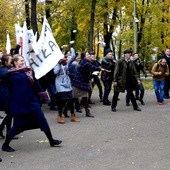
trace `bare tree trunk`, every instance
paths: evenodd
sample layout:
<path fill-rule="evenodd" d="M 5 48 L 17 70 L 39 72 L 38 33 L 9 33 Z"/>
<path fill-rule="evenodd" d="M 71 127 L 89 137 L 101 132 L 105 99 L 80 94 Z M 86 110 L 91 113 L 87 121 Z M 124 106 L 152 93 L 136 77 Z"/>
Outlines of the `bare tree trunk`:
<path fill-rule="evenodd" d="M 145 7 L 146 9 L 145 4 L 145 0 L 142 0 L 142 13 L 140 21 L 140 28 L 138 28 L 137 45 L 138 43 L 137 51 L 139 51 L 141 49 L 140 44 L 141 40 L 142 42 L 143 33 L 143 29 L 145 24 L 145 20 L 146 20 L 144 16 L 146 16 L 147 10 L 144 12 L 143 11 Z M 146 1 L 148 7 L 149 3 L 147 0 L 147 3 Z"/>
<path fill-rule="evenodd" d="M 26 20 L 27 28 L 30 29 L 31 25 L 30 17 L 29 6 L 29 1 L 27 0 L 25 0 L 25 8 Z"/>
<path fill-rule="evenodd" d="M 31 24 L 34 34 L 37 32 L 37 39 L 39 34 L 38 33 L 37 18 L 37 12 L 36 8 L 37 4 L 37 0 L 31 0 Z"/>
<path fill-rule="evenodd" d="M 45 11 L 46 13 L 46 17 L 47 19 L 51 17 L 50 10 L 50 4 L 52 4 L 52 1 L 46 1 L 46 7 Z"/>
<path fill-rule="evenodd" d="M 117 12 L 117 7 L 116 5 L 113 9 L 112 19 L 112 23 L 109 28 L 108 30 L 108 25 L 107 21 L 109 14 L 107 13 L 105 13 L 104 19 L 105 17 L 104 28 L 104 41 L 106 44 L 105 49 L 104 47 L 104 51 L 108 48 L 110 48 L 110 43 L 112 38 L 113 30 L 114 32 L 114 27 L 116 22 L 117 14 L 118 10 Z M 108 7 L 108 3 L 105 3 L 105 8 Z M 117 3 L 121 0 L 116 0 L 116 4 Z"/>
<path fill-rule="evenodd" d="M 90 29 L 89 33 L 90 31 L 89 36 L 89 51 L 93 51 L 93 46 L 94 32 L 94 26 L 95 18 L 95 14 L 96 0 L 92 0 L 91 9 L 90 25 Z"/>

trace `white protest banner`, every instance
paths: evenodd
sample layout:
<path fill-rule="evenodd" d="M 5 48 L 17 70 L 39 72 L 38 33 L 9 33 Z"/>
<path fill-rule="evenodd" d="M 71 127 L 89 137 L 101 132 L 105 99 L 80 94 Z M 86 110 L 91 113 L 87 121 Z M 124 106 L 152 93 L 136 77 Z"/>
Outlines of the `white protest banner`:
<path fill-rule="evenodd" d="M 26 66 L 30 66 L 29 61 L 30 56 L 29 49 L 29 43 L 28 32 L 26 22 L 24 22 L 23 29 L 23 44 L 22 55 L 24 58 Z"/>
<path fill-rule="evenodd" d="M 37 53 L 35 54 L 31 54 L 30 62 L 30 66 L 32 67 L 35 72 L 35 77 L 38 79 L 45 75 L 47 73 L 52 69 L 53 69 L 60 59 L 63 58 L 63 55 L 60 49 L 53 36 L 52 31 L 48 22 L 46 18 L 44 18 L 43 26 L 42 29 L 40 37 L 40 38 L 36 44 L 34 40 L 33 46 L 32 44 L 34 51 Z"/>
<path fill-rule="evenodd" d="M 6 47 L 6 54 L 10 54 L 11 47 L 10 36 L 9 38 L 9 33 L 7 33 Z"/>
<path fill-rule="evenodd" d="M 19 52 L 22 56 L 23 42 L 23 28 L 19 25 L 19 21 L 16 25 L 15 23 L 15 30 L 16 40 L 16 44 L 20 45 L 20 49 Z"/>

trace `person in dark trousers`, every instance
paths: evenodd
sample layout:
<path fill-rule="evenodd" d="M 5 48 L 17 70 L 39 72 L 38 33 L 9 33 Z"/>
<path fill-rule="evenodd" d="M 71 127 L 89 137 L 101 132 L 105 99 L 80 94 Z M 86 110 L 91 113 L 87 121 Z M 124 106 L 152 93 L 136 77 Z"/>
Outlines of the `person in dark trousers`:
<path fill-rule="evenodd" d="M 139 76 L 137 72 L 134 64 L 132 60 L 130 60 L 131 54 L 132 56 L 132 51 L 129 49 L 128 49 L 124 51 L 124 57 L 117 62 L 114 73 L 114 79 L 113 83 L 114 87 L 114 94 L 112 99 L 111 110 L 114 112 L 116 112 L 116 108 L 118 100 L 119 93 L 121 92 L 125 92 L 125 90 L 126 90 L 128 98 L 131 100 L 134 110 L 139 111 L 141 111 L 136 102 L 136 100 L 134 96 L 133 91 L 137 89 L 138 87 L 138 83 L 140 83 L 140 81 Z"/>
<path fill-rule="evenodd" d="M 142 71 L 145 76 L 146 79 L 147 75 L 147 74 L 142 63 L 141 64 L 140 58 L 138 53 L 134 53 L 133 57 L 132 55 L 132 60 L 134 63 L 140 79 L 140 72 Z M 139 100 L 143 106 L 144 104 L 145 106 L 144 100 L 143 102 L 144 94 L 145 90 L 141 79 L 140 80 L 140 84 L 139 82 L 138 87 L 135 91 L 135 96 L 136 100 Z M 127 106 L 131 105 L 129 103 L 130 101 L 126 95 L 126 104 Z"/>
<path fill-rule="evenodd" d="M 72 55 L 69 56 L 65 55 L 58 63 L 54 68 L 53 70 L 55 75 L 56 75 L 55 83 L 56 91 L 56 97 L 58 109 L 57 120 L 58 123 L 62 124 L 66 123 L 65 122 L 63 115 L 64 113 L 65 117 L 67 117 L 65 113 L 63 112 L 65 108 L 66 107 L 70 109 L 71 116 L 70 118 L 72 122 L 79 122 L 81 121 L 77 118 L 74 107 L 74 102 L 72 92 L 72 87 L 71 80 L 68 74 L 69 66 L 74 60 L 75 56 L 73 52 L 72 51 Z"/>
<path fill-rule="evenodd" d="M 9 95 L 9 90 L 7 81 L 6 76 L 6 75 L 8 71 L 12 65 L 11 63 L 12 59 L 12 57 L 9 53 L 9 55 L 3 55 L 2 59 L 1 57 L 2 65 L 0 68 L 0 109 L 1 111 L 5 111 L 6 115 L 1 124 L 0 125 L 0 136 L 1 138 L 5 138 L 5 136 L 3 134 L 3 130 L 6 125 L 6 132 L 7 134 L 9 130 L 10 130 L 12 122 L 12 117 L 10 113 L 9 106 L 9 101 L 8 103 Z"/>
<path fill-rule="evenodd" d="M 69 76 L 71 80 L 72 83 L 73 79 L 73 78 L 77 71 L 78 66 L 79 68 L 79 63 L 81 59 L 81 58 L 80 54 L 76 52 L 76 54 L 75 58 L 73 62 L 69 64 L 68 70 L 69 72 Z M 74 104 L 76 111 L 77 112 L 82 113 L 82 111 L 80 105 L 80 99 L 78 98 L 74 98 Z M 66 112 L 65 117 L 68 116 L 67 113 L 67 107 L 65 110 Z"/>
<path fill-rule="evenodd" d="M 13 118 L 13 125 L 12 127 L 7 134 L 5 141 L 2 146 L 2 150 L 8 152 L 14 152 L 15 150 L 11 147 L 9 145 L 13 137 L 18 134 L 26 130 L 34 129 L 39 128 L 44 132 L 48 139 L 51 147 L 56 146 L 54 145 L 58 145 L 63 141 L 53 139 L 50 128 L 47 121 L 41 108 L 41 104 L 38 95 L 41 91 L 42 92 L 38 82 L 34 75 L 33 71 L 30 67 L 26 67 L 24 62 L 24 58 L 20 55 L 19 56 L 18 54 L 13 56 L 12 63 L 14 66 L 9 70 L 7 74 L 7 78 L 9 82 L 8 87 L 9 85 L 9 104 L 10 112 Z"/>
<path fill-rule="evenodd" d="M 93 104 L 95 103 L 91 101 L 91 98 L 94 86 L 97 85 L 99 92 L 100 103 L 101 102 L 103 101 L 103 91 L 101 83 L 99 76 L 100 71 L 99 73 L 99 71 L 96 71 L 92 72 L 91 79 L 92 77 L 92 87 L 89 93 L 89 98 L 88 100 L 89 104 Z M 94 52 L 90 52 L 91 57 L 92 61 L 91 63 L 96 66 L 98 67 L 102 65 L 99 63 L 101 62 L 97 61 L 96 56 Z"/>
<path fill-rule="evenodd" d="M 105 52 L 105 55 L 101 62 L 101 66 L 104 70 L 101 73 L 101 79 L 103 83 L 104 87 L 103 104 L 104 105 L 111 105 L 111 103 L 108 98 L 111 90 L 113 78 L 114 70 L 116 61 L 114 60 L 113 59 L 113 53 L 112 55 L 113 51 L 111 49 L 107 49 Z"/>
<path fill-rule="evenodd" d="M 165 99 L 169 99 L 170 97 L 169 93 L 170 89 L 170 75 L 165 77 L 164 93 L 164 97 Z M 165 54 L 161 57 L 167 60 L 166 61 L 168 65 L 168 66 L 170 70 L 170 49 L 166 48 L 168 49 L 165 49 L 164 53 Z"/>

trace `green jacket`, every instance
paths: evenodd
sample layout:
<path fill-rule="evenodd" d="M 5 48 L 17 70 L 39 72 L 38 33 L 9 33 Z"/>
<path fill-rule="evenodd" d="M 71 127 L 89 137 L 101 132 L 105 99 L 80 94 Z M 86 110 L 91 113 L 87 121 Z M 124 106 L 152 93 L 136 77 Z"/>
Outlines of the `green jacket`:
<path fill-rule="evenodd" d="M 125 79 L 127 79 L 127 63 L 123 57 L 123 59 L 119 60 L 116 65 L 114 73 L 114 82 L 117 82 L 117 86 L 114 86 L 114 90 L 120 92 L 125 92 L 126 88 L 126 81 L 129 81 Z M 136 90 L 138 86 L 138 84 L 137 80 L 139 80 L 139 76 L 136 69 L 134 64 L 133 61 L 129 60 L 131 61 L 127 61 L 129 62 L 129 67 L 130 75 L 132 78 L 131 86 L 132 90 Z"/>

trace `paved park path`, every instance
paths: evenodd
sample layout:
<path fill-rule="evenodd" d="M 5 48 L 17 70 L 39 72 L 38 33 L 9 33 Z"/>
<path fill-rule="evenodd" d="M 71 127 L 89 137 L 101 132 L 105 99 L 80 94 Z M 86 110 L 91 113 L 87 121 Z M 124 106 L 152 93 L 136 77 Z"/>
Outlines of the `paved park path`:
<path fill-rule="evenodd" d="M 138 112 L 133 110 L 132 106 L 125 106 L 125 94 L 120 94 L 120 100 L 118 103 L 117 112 L 111 112 L 110 106 L 104 106 L 99 102 L 97 90 L 92 94 L 92 100 L 96 103 L 91 106 L 91 111 L 95 116 L 95 118 L 86 118 L 84 110 L 83 113 L 78 113 L 78 116 L 81 122 L 77 123 L 70 122 L 69 118 L 65 119 L 66 123 L 63 125 L 56 123 L 56 111 L 49 111 L 47 104 L 42 106 L 46 117 L 49 123 L 54 137 L 55 137 L 64 141 L 60 147 L 51 148 L 48 143 L 44 134 L 38 129 L 24 132 L 19 135 L 19 139 L 11 141 L 11 146 L 17 150 L 13 153 L 9 153 L 0 151 L 0 156 L 3 160 L 0 164 L 0 170 L 170 170 L 170 99 L 165 100 L 165 105 L 158 105 L 156 102 L 154 91 L 146 91 L 144 100 L 147 105 L 143 106 L 139 105 L 143 112 Z M 1 146 L 4 140 L 0 138 L 0 144 Z M 111 101 L 112 92 L 109 96 Z M 2 117 L 4 115 L 2 111 L 1 113 Z"/>

